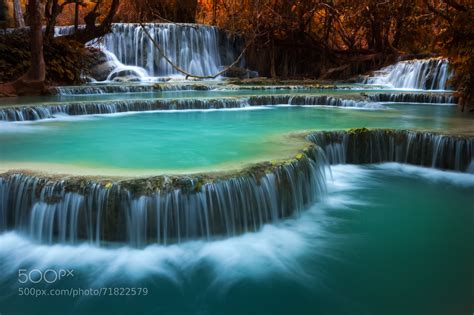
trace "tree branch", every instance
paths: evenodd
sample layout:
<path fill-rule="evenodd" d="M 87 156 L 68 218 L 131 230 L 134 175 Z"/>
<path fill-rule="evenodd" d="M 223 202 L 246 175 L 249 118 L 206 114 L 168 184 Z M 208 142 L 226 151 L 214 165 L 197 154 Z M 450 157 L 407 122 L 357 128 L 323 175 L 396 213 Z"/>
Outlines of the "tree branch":
<path fill-rule="evenodd" d="M 152 42 L 155 47 L 158 51 L 161 56 L 177 71 L 185 75 L 186 75 L 186 79 L 190 77 L 202 79 L 214 79 L 219 76 L 226 72 L 231 68 L 235 66 L 241 59 L 244 55 L 249 46 L 252 44 L 256 37 L 254 37 L 248 42 L 240 54 L 234 62 L 221 71 L 215 74 L 211 75 L 203 76 L 191 74 L 174 63 L 170 58 L 165 55 L 159 45 L 156 41 L 150 34 L 143 23 L 139 21 L 139 23 L 146 35 Z"/>

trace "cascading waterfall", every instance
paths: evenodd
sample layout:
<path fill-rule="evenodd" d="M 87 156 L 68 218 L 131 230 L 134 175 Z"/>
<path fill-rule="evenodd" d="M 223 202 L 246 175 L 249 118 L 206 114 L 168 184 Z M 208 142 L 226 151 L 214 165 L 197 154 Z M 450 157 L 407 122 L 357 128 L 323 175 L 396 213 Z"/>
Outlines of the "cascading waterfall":
<path fill-rule="evenodd" d="M 129 83 L 120 83 L 94 84 L 78 86 L 59 86 L 50 88 L 49 92 L 54 95 L 79 95 L 100 94 L 123 93 L 157 92 L 164 91 L 200 91 L 205 90 L 242 91 L 240 90 L 249 91 L 279 91 L 283 90 L 294 91 L 304 91 L 314 89 L 318 89 L 318 86 L 304 85 L 286 85 L 258 86 L 234 85 L 216 84 L 219 82 L 214 82 L 214 85 L 208 85 L 195 82 L 177 81 L 172 81 L 160 84 L 138 83 L 133 82 Z M 167 78 L 163 78 L 163 81 L 167 81 Z"/>
<path fill-rule="evenodd" d="M 370 94 L 368 98 L 372 101 L 377 102 L 383 102 L 406 103 L 416 103 L 439 104 L 456 104 L 456 97 L 451 94 L 431 93 L 377 93 L 375 94 Z"/>
<path fill-rule="evenodd" d="M 383 108 L 383 106 L 376 102 L 369 102 L 361 100 L 347 99 L 337 97 L 322 95 L 299 95 L 295 96 L 289 95 L 270 95 L 266 96 L 258 96 L 249 98 L 249 103 L 251 106 L 262 105 L 318 105 L 324 106 L 347 107 L 370 108 Z"/>
<path fill-rule="evenodd" d="M 169 244 L 198 239 L 211 239 L 217 237 L 238 235 L 246 232 L 258 230 L 264 224 L 297 214 L 325 193 L 327 164 L 349 163 L 358 164 L 388 162 L 395 162 L 467 172 L 473 172 L 474 158 L 474 139 L 469 137 L 443 135 L 432 133 L 401 130 L 378 130 L 354 129 L 346 131 L 323 131 L 310 134 L 306 138 L 315 145 L 307 148 L 293 160 L 277 164 L 263 163 L 253 166 L 234 175 L 211 175 L 161 176 L 140 179 L 108 180 L 97 180 L 81 177 L 55 177 L 39 176 L 10 172 L 0 176 L 0 230 L 13 229 L 28 235 L 35 240 L 48 243 L 63 242 L 75 243 L 84 241 L 103 245 L 109 242 L 123 242 L 139 247 L 152 243 Z"/>
<path fill-rule="evenodd" d="M 222 67 L 233 62 L 240 53 L 241 42 L 215 27 L 195 24 L 153 23 L 146 23 L 145 27 L 151 36 L 160 46 L 163 53 L 177 65 L 186 71 L 195 75 L 202 76 L 212 75 L 218 73 Z M 148 76 L 155 77 L 182 75 L 166 61 L 139 24 L 118 23 L 112 25 L 111 33 L 104 36 L 100 43 L 90 43 L 103 47 L 111 57 L 123 66 L 118 67 L 109 76 L 108 80 L 113 79 L 115 75 L 128 71 L 141 73 L 139 69 L 144 69 Z M 70 26 L 56 28 L 55 32 L 57 36 L 71 34 L 74 29 Z"/>
<path fill-rule="evenodd" d="M 224 65 L 235 58 L 235 50 L 221 42 L 222 38 L 219 33 L 219 29 L 209 26 L 186 24 L 145 24 L 147 29 L 151 36 L 159 44 L 164 54 L 176 64 L 190 73 L 203 76 L 218 73 L 222 64 Z M 114 24 L 112 32 L 104 37 L 104 46 L 110 51 L 115 54 L 120 61 L 125 64 L 139 66 L 145 68 L 151 76 L 166 76 L 179 74 L 159 53 L 139 24 Z M 221 56 L 220 47 L 226 48 Z"/>
<path fill-rule="evenodd" d="M 314 147 L 309 147 L 298 158 L 276 166 L 266 163 L 251 168 L 238 175 L 220 179 L 196 175 L 173 177 L 162 176 L 145 179 L 97 182 L 83 178 L 60 179 L 12 173 L 0 176 L 0 230 L 13 229 L 26 234 L 36 240 L 47 243 L 88 241 L 99 245 L 108 242 L 126 242 L 133 246 L 141 246 L 151 243 L 167 244 L 197 239 L 209 239 L 219 236 L 232 236 L 251 231 L 256 231 L 264 224 L 297 214 L 325 192 L 326 163 L 321 151 Z"/>
<path fill-rule="evenodd" d="M 0 110 L 0 120 L 9 121 L 29 121 L 53 118 L 58 114 L 75 115 L 107 114 L 136 111 L 169 110 L 209 109 L 238 108 L 247 106 L 247 99 L 173 99 L 169 100 L 163 99 L 145 99 L 143 100 L 122 100 L 99 102 L 84 102 L 70 103 L 59 105 L 45 105 L 21 107 L 13 107 Z"/>
<path fill-rule="evenodd" d="M 119 61 L 117 57 L 111 52 L 105 49 L 103 52 L 106 57 L 106 63 L 114 65 L 112 70 L 107 76 L 106 81 L 111 81 L 117 78 L 129 77 L 133 80 L 141 81 L 146 79 L 149 75 L 147 71 L 143 68 L 138 66 L 134 66 L 126 65 Z"/>
<path fill-rule="evenodd" d="M 347 131 L 324 131 L 311 134 L 306 138 L 322 148 L 330 164 L 360 164 L 390 162 L 404 163 L 429 167 L 474 173 L 472 166 L 474 162 L 474 138 L 470 137 L 441 135 L 436 133 L 401 130 L 378 130 L 356 129 Z"/>
<path fill-rule="evenodd" d="M 53 87 L 49 90 L 52 94 L 64 96 L 67 95 L 80 95 L 103 94 L 128 93 L 146 93 L 166 91 L 193 91 L 212 90 L 217 88 L 201 84 L 179 84 L 175 83 L 171 84 L 126 84 L 114 83 L 112 84 L 104 85 L 94 84 L 96 85 L 73 86 L 63 86 Z"/>
<path fill-rule="evenodd" d="M 28 121 L 52 118 L 59 114 L 76 115 L 105 114 L 136 111 L 167 110 L 211 109 L 240 108 L 250 106 L 277 105 L 297 105 L 320 106 L 334 106 L 368 108 L 384 108 L 380 104 L 372 102 L 359 101 L 328 96 L 301 96 L 280 95 L 276 96 L 255 96 L 239 98 L 181 99 L 155 99 L 123 100 L 96 102 L 83 102 L 32 106 L 28 106 L 5 108 L 0 110 L 0 121 Z"/>
<path fill-rule="evenodd" d="M 378 71 L 372 76 L 364 80 L 364 83 L 378 85 L 387 85 L 396 88 L 431 90 L 443 90 L 447 88 L 447 82 L 452 74 L 449 68 L 449 63 L 447 59 L 441 58 L 430 58 L 432 59 L 412 60 L 402 61 L 390 66 L 384 68 Z"/>

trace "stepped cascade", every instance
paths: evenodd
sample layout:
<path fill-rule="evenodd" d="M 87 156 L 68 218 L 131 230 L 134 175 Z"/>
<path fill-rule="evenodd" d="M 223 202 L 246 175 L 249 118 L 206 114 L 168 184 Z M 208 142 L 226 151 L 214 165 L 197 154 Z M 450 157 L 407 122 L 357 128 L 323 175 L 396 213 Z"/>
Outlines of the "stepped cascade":
<path fill-rule="evenodd" d="M 474 101 L 471 89 L 474 40 L 466 30 L 474 29 L 474 5 L 467 1 L 292 1 L 150 1 L 136 0 L 0 1 L 0 293 L 0 315 L 164 314 L 169 315 L 313 314 L 350 315 L 400 314 L 473 315 L 474 244 Z"/>
<path fill-rule="evenodd" d="M 322 106 L 348 107 L 371 108 L 383 108 L 379 103 L 354 100 L 328 96 L 301 96 L 279 95 L 277 96 L 254 96 L 239 98 L 186 99 L 172 99 L 168 100 L 152 99 L 137 99 L 101 102 L 79 102 L 75 103 L 71 102 L 63 105 L 43 105 L 37 106 L 15 107 L 0 109 L 0 120 L 11 121 L 25 121 L 47 119 L 59 114 L 76 115 L 107 114 L 137 111 L 166 110 L 212 109 L 239 108 L 252 106 L 271 105 L 299 105 Z"/>
<path fill-rule="evenodd" d="M 444 104 L 451 105 L 455 103 L 455 97 L 449 94 L 425 93 L 374 93 L 366 96 L 346 97 L 323 95 L 292 95 L 288 94 L 272 95 L 258 95 L 208 98 L 184 98 L 170 99 L 148 98 L 125 99 L 105 101 L 73 101 L 61 104 L 53 104 L 30 105 L 0 108 L 0 121 L 30 121 L 51 118 L 61 114 L 76 115 L 109 114 L 125 112 L 131 112 L 161 110 L 219 109 L 238 108 L 275 105 L 316 106 L 325 106 L 370 109 L 383 109 L 387 107 L 381 102 L 398 103 L 413 103 Z M 149 92 L 154 88 L 149 86 L 141 87 L 134 87 L 135 93 L 139 91 Z M 113 91 L 124 91 L 128 93 L 129 89 L 112 86 Z M 95 93 L 95 88 L 91 87 Z"/>
<path fill-rule="evenodd" d="M 47 122 L 64 116 L 97 115 L 137 112 L 201 110 L 206 113 L 218 109 L 258 109 L 260 118 L 251 123 L 251 127 L 267 133 L 260 135 L 277 142 L 275 134 L 263 122 L 268 114 L 283 126 L 280 132 L 300 132 L 298 143 L 304 143 L 287 160 L 261 160 L 232 171 L 137 177 L 97 177 L 56 175 L 9 170 L 0 175 L 0 231 L 15 230 L 36 241 L 49 244 L 89 242 L 101 246 L 110 243 L 126 244 L 133 247 L 142 247 L 152 243 L 170 244 L 199 239 L 210 240 L 260 230 L 265 224 L 277 222 L 284 218 L 295 217 L 325 195 L 329 164 L 351 163 L 358 164 L 396 162 L 471 173 L 474 168 L 474 140 L 470 137 L 443 135 L 437 133 L 387 129 L 308 132 L 309 117 L 314 117 L 318 128 L 363 124 L 361 111 L 348 111 L 344 109 L 364 109 L 377 114 L 381 124 L 389 124 L 394 111 L 390 106 L 411 104 L 421 112 L 405 122 L 408 127 L 429 125 L 421 119 L 430 112 L 422 108 L 440 103 L 439 110 L 448 112 L 456 100 L 452 93 L 432 90 L 444 90 L 450 75 L 447 61 L 441 58 L 403 61 L 383 69 L 365 82 L 369 86 L 335 86 L 328 91 L 316 85 L 250 86 L 203 82 L 145 82 L 148 78 L 180 75 L 162 58 L 139 24 L 114 24 L 111 32 L 99 43 L 89 43 L 103 48 L 98 65 L 108 71 L 99 78 L 108 82 L 52 89 L 52 102 L 14 106 L 3 106 L 0 110 L 0 121 L 7 126 L 38 125 L 47 129 L 59 127 Z M 202 76 L 214 74 L 233 61 L 239 52 L 242 43 L 214 27 L 188 24 L 146 24 L 146 28 L 167 56 L 187 71 Z M 185 119 L 204 128 L 212 129 L 204 114 L 168 115 L 161 113 L 139 113 L 139 118 L 113 119 L 132 115 L 109 115 L 110 120 L 100 123 L 99 135 L 106 135 L 119 126 L 134 129 L 140 119 L 142 131 L 149 131 L 142 147 L 152 150 L 158 140 L 175 139 L 173 135 L 189 133 L 187 129 L 173 129 Z M 228 136 L 240 150 L 249 143 L 235 139 L 235 135 L 249 130 L 249 118 L 239 122 L 236 115 L 232 121 L 220 114 L 215 116 L 231 129 Z M 68 146 L 69 136 L 87 140 L 86 128 L 95 128 L 91 123 L 76 123 L 77 133 L 58 129 L 58 136 L 49 136 L 53 144 Z M 170 161 L 160 156 L 162 146 L 148 154 L 142 153 L 144 169 L 151 172 Z M 200 163 L 207 166 L 209 157 L 192 147 L 191 151 L 182 150 L 201 161 L 180 165 L 185 170 Z M 49 155 L 45 158 L 41 147 L 31 142 L 30 147 L 40 162 L 59 162 Z M 4 136 L 7 145 L 14 150 L 16 143 L 29 143 L 29 137 L 17 137 L 14 141 L 8 136 Z M 398 91 L 372 88 L 371 84 L 422 91 Z M 71 34 L 73 27 L 57 27 L 56 36 Z M 338 120 L 335 110 L 324 107 L 340 107 L 347 122 Z M 62 163 L 70 160 L 69 167 L 76 165 L 75 158 L 60 154 Z M 227 160 L 235 154 L 232 143 L 224 150 L 231 150 L 224 156 Z M 286 126 L 290 114 L 298 126 Z M 277 108 L 278 112 L 265 114 L 265 110 Z M 14 160 L 16 155 L 8 155 L 6 162 Z M 213 137 L 211 130 L 202 137 Z M 314 112 L 305 112 L 308 105 Z M 36 162 L 30 159 L 21 159 L 27 162 Z M 289 109 L 302 112 L 285 112 Z M 170 129 L 168 139 L 164 134 Z"/>
<path fill-rule="evenodd" d="M 315 145 L 309 147 L 295 159 L 275 165 L 268 163 L 259 164 L 235 175 L 224 175 L 219 178 L 206 175 L 172 176 L 162 176 L 139 179 L 127 179 L 115 181 L 90 179 L 82 177 L 59 178 L 11 172 L 0 176 L 0 229 L 20 231 L 35 240 L 48 243 L 65 242 L 69 243 L 88 242 L 100 245 L 109 242 L 118 242 L 140 247 L 150 243 L 167 244 L 197 239 L 212 239 L 216 237 L 231 236 L 260 229 L 263 224 L 274 222 L 286 217 L 297 215 L 326 192 L 327 163 L 334 164 L 346 163 L 357 164 L 396 162 L 474 173 L 474 138 L 399 130 L 378 130 L 356 129 L 347 131 L 334 131 L 310 133 L 306 138 Z"/>
<path fill-rule="evenodd" d="M 387 85 L 396 88 L 411 89 L 434 90 L 444 90 L 448 88 L 447 83 L 448 80 L 452 74 L 449 68 L 448 60 L 443 58 L 434 58 L 430 59 L 412 60 L 401 61 L 375 72 L 374 75 L 365 79 L 364 83 L 378 85 Z"/>
<path fill-rule="evenodd" d="M 23 231 L 33 239 L 47 243 L 87 241 L 99 244 L 106 242 L 125 242 L 132 246 L 143 246 L 152 242 L 166 244 L 202 238 L 209 239 L 219 236 L 233 236 L 246 232 L 257 230 L 264 224 L 297 214 L 321 196 L 325 190 L 326 166 L 324 158 L 316 148 L 309 148 L 300 158 L 278 166 L 263 165 L 247 170 L 246 175 L 236 175 L 218 180 L 212 180 L 203 176 L 161 177 L 113 182 L 98 182 L 81 178 L 60 180 L 14 173 L 0 178 L 0 230 L 11 229 Z"/>

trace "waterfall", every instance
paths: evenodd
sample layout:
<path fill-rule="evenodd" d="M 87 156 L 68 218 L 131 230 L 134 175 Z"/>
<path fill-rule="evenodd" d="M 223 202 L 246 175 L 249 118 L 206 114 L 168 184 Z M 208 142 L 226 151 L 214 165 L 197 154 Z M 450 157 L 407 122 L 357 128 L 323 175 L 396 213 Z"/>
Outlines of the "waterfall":
<path fill-rule="evenodd" d="M 258 230 L 265 224 L 298 214 L 326 192 L 326 164 L 348 163 L 359 164 L 389 162 L 405 163 L 442 169 L 472 172 L 474 163 L 474 139 L 469 137 L 442 135 L 433 133 L 401 130 L 379 130 L 353 129 L 346 131 L 322 131 L 309 134 L 306 138 L 316 146 L 310 146 L 292 160 L 278 163 L 260 163 L 234 174 L 203 174 L 153 177 L 132 179 L 101 180 L 83 177 L 67 177 L 23 174 L 14 171 L 0 175 L 0 231 L 15 230 L 41 242 L 50 243 L 68 243 L 87 242 L 103 245 L 109 242 L 118 242 L 140 247 L 150 243 L 171 244 L 190 240 L 232 236 Z"/>
<path fill-rule="evenodd" d="M 212 75 L 218 73 L 222 67 L 232 63 L 240 53 L 241 45 L 236 39 L 215 27 L 196 24 L 148 23 L 144 25 L 151 36 L 160 46 L 163 53 L 177 65 L 189 73 L 200 76 Z M 99 43 L 95 42 L 89 44 L 103 47 L 110 55 L 110 59 L 118 63 L 116 70 L 108 76 L 110 81 L 116 75 L 129 71 L 135 73 L 142 74 L 140 69 L 146 72 L 148 76 L 155 77 L 182 75 L 169 64 L 156 48 L 139 24 L 117 23 L 112 25 L 112 30 L 101 39 Z M 71 34 L 74 29 L 70 26 L 56 27 L 55 32 L 56 36 Z"/>
<path fill-rule="evenodd" d="M 106 114 L 136 111 L 169 110 L 212 109 L 239 108 L 250 106 L 275 105 L 285 105 L 332 106 L 370 108 L 384 108 L 378 103 L 339 98 L 328 96 L 302 96 L 278 95 L 276 96 L 254 96 L 237 98 L 233 97 L 229 98 L 171 99 L 152 99 L 122 100 L 69 103 L 31 106 L 11 107 L 0 109 L 0 121 L 29 121 L 53 118 L 58 114 L 77 115 Z"/>
<path fill-rule="evenodd" d="M 368 84 L 383 85 L 387 85 L 396 88 L 431 90 L 443 90 L 447 88 L 447 82 L 452 74 L 448 68 L 449 66 L 448 60 L 443 58 L 430 58 L 432 59 L 412 60 L 402 61 L 390 66 L 384 68 L 374 73 L 374 76 L 365 79 L 364 83 Z"/>
<path fill-rule="evenodd" d="M 199 76 L 211 75 L 219 72 L 221 66 L 236 58 L 236 51 L 225 41 L 230 39 L 222 36 L 217 27 L 187 24 L 145 24 L 147 29 L 153 39 L 159 44 L 164 54 L 176 64 L 188 72 Z M 161 56 L 139 24 L 114 24 L 111 32 L 104 37 L 104 46 L 115 55 L 124 64 L 144 67 L 151 76 L 167 76 L 180 74 Z M 220 51 L 221 46 L 224 51 Z"/>
<path fill-rule="evenodd" d="M 278 165 L 263 163 L 245 170 L 236 175 L 221 175 L 217 180 L 215 175 L 163 176 L 141 179 L 97 182 L 83 178 L 68 178 L 62 179 L 13 173 L 0 176 L 0 230 L 13 229 L 23 233 L 38 241 L 49 243 L 86 241 L 100 245 L 106 242 L 126 242 L 133 246 L 141 246 L 151 243 L 169 244 L 198 239 L 209 239 L 222 236 L 232 236 L 259 229 L 264 224 L 297 214 L 311 204 L 325 192 L 326 164 L 321 152 L 314 147 L 309 147 L 295 159 Z"/>
<path fill-rule="evenodd" d="M 241 91 L 280 91 L 284 90 L 291 91 L 306 91 L 319 88 L 311 85 L 287 85 L 257 86 L 235 85 L 215 84 L 203 84 L 198 82 L 180 81 L 171 81 L 171 82 L 151 84 L 149 83 L 139 83 L 133 82 L 126 84 L 120 83 L 94 84 L 75 86 L 60 86 L 50 87 L 48 91 L 53 95 L 80 95 L 101 94 L 124 93 L 156 92 L 165 91 L 199 91 L 208 90 Z M 167 78 L 163 78 L 163 81 L 167 81 Z M 158 77 L 153 80 L 156 81 Z"/>
<path fill-rule="evenodd" d="M 406 103 L 416 103 L 439 104 L 456 104 L 456 98 L 452 94 L 440 93 L 377 93 L 375 94 L 370 94 L 368 98 L 372 101 L 377 102 L 383 102 Z"/>
<path fill-rule="evenodd" d="M 347 131 L 324 131 L 311 134 L 306 138 L 322 148 L 330 164 L 340 164 L 344 163 L 359 164 L 390 162 L 404 163 L 443 169 L 471 172 L 474 161 L 474 138 L 469 137 L 442 135 L 436 133 L 401 130 L 379 130 L 356 129 Z"/>
<path fill-rule="evenodd" d="M 9 121 L 31 121 L 52 118 L 59 114 L 78 115 L 108 114 L 135 111 L 170 110 L 208 109 L 238 108 L 248 106 L 247 99 L 227 99 L 153 99 L 131 100 L 121 100 L 94 102 L 80 102 L 74 103 L 72 102 L 59 105 L 44 105 L 7 108 L 0 110 L 0 120 Z"/>
<path fill-rule="evenodd" d="M 317 105 L 324 106 L 347 107 L 370 108 L 383 108 L 383 106 L 376 102 L 369 102 L 361 100 L 347 99 L 336 97 L 324 95 L 270 95 L 266 96 L 261 96 L 251 97 L 249 100 L 249 104 L 254 106 L 257 105 L 279 105 L 283 104 L 292 105 Z"/>
<path fill-rule="evenodd" d="M 179 84 L 178 83 L 166 84 L 117 84 L 116 83 L 104 85 L 98 84 L 94 85 L 72 86 L 63 86 L 51 87 L 49 90 L 51 94 L 64 96 L 67 95 L 80 95 L 103 94 L 130 93 L 150 93 L 164 91 L 199 91 L 216 89 L 215 87 L 199 84 L 191 84 L 187 83 Z"/>

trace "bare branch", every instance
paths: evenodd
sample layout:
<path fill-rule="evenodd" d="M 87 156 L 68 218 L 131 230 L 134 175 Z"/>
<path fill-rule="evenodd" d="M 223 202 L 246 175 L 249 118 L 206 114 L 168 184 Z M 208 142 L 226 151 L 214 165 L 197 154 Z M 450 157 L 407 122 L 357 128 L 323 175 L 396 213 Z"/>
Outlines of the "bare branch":
<path fill-rule="evenodd" d="M 246 45 L 240 54 L 234 62 L 227 67 L 221 71 L 215 74 L 206 76 L 201 76 L 192 74 L 183 69 L 174 63 L 170 58 L 165 55 L 159 45 L 156 41 L 150 34 L 146 28 L 146 26 L 141 22 L 139 23 L 146 35 L 151 41 L 162 57 L 177 71 L 185 75 L 186 75 L 186 79 L 190 77 L 202 79 L 213 79 L 223 74 L 236 65 L 241 59 L 244 55 L 249 46 L 253 43 L 255 37 L 250 41 Z"/>

